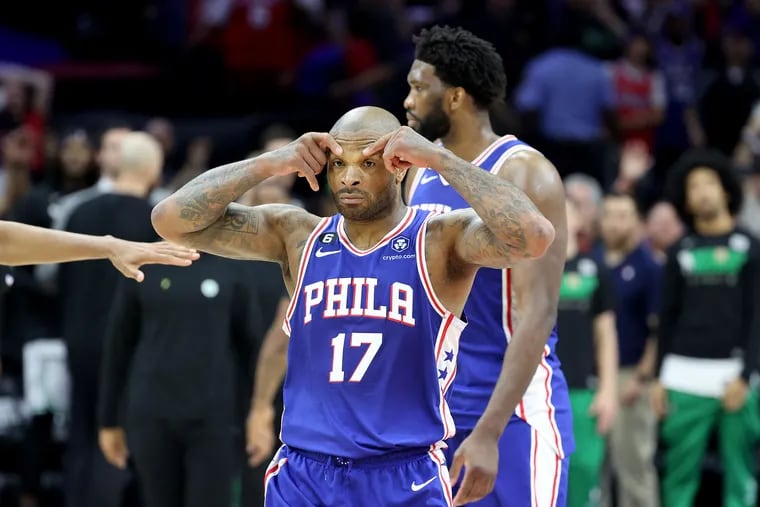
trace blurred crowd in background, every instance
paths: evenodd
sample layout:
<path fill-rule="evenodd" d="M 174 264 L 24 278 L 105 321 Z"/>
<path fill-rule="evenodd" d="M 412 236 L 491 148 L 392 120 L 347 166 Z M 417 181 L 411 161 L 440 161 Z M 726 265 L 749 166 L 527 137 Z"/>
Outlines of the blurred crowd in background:
<path fill-rule="evenodd" d="M 149 210 L 158 200 L 210 167 L 277 148 L 306 130 L 325 130 L 350 106 L 380 105 L 403 119 L 407 71 L 413 59 L 412 34 L 431 24 L 460 25 L 493 43 L 501 55 L 508 78 L 507 100 L 490 111 L 496 131 L 517 135 L 543 152 L 557 167 L 580 214 L 579 245 L 583 252 L 605 241 L 599 234 L 605 193 L 632 194 L 639 216 L 626 234 L 639 235 L 660 260 L 684 231 L 675 209 L 662 198 L 667 174 L 682 154 L 693 147 L 712 147 L 730 159 L 745 194 L 739 224 L 760 236 L 760 0 L 84 0 L 29 2 L 14 0 L 0 5 L 0 217 L 33 225 L 152 241 Z M 150 417 L 158 418 L 191 441 L 196 430 L 205 444 L 184 457 L 213 464 L 230 479 L 230 505 L 260 505 L 263 470 L 246 466 L 244 429 L 257 352 L 264 338 L 277 327 L 278 304 L 285 295 L 277 268 L 216 259 L 199 262 L 190 275 L 173 268 L 146 269 L 147 288 L 134 288 L 98 263 L 4 269 L 0 278 L 0 506 L 52 506 L 91 507 L 139 505 L 139 481 L 106 463 L 98 446 L 98 427 L 120 425 L 113 399 L 104 401 L 103 386 L 116 395 L 125 385 L 151 399 L 137 408 L 131 399 L 130 424 L 136 433 Z M 282 178 L 259 186 L 244 197 L 247 203 L 292 202 L 322 216 L 335 213 L 327 191 L 314 194 L 302 180 Z M 155 170 L 130 170 L 118 157 L 120 140 L 132 129 L 152 134 L 163 148 L 163 165 Z M 171 314 L 155 333 L 182 337 L 148 351 L 129 333 L 129 322 L 154 319 Z M 194 377 L 186 387 L 169 386 L 165 400 L 150 388 L 171 378 Z M 194 295 L 164 303 L 158 299 L 186 282 Z M 197 429 L 213 414 L 213 428 L 225 428 L 222 438 Z M 132 352 L 144 385 L 128 378 Z M 107 344 L 118 337 L 132 348 L 115 351 Z M 705 467 L 716 491 L 720 467 Z M 214 457 L 213 447 L 229 447 L 229 457 Z M 103 361 L 111 361 L 110 379 L 101 370 Z M 212 327 L 199 323 L 217 311 Z M 188 497 L 215 494 L 187 489 Z M 106 215 L 118 209 L 121 219 Z M 104 484 L 110 491 L 92 493 Z"/>

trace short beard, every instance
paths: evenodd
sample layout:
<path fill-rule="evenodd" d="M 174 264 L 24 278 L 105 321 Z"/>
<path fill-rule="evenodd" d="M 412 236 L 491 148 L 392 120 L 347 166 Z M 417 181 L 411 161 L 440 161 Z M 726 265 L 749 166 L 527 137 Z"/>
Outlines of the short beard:
<path fill-rule="evenodd" d="M 444 111 L 442 105 L 442 98 L 438 98 L 429 114 L 424 118 L 417 117 L 418 121 L 418 125 L 416 129 L 419 134 L 431 141 L 435 141 L 444 137 L 448 134 L 451 128 L 451 123 L 449 118 Z"/>
<path fill-rule="evenodd" d="M 333 200 L 339 213 L 344 216 L 347 220 L 361 222 L 367 222 L 377 220 L 388 216 L 392 210 L 394 188 L 392 185 L 384 191 L 374 196 L 374 200 L 367 199 L 368 204 L 365 208 L 357 207 L 351 207 L 345 206 L 341 203 L 339 198 L 341 194 L 358 193 L 344 190 L 332 194 Z M 363 193 L 364 197 L 369 197 L 367 193 Z"/>

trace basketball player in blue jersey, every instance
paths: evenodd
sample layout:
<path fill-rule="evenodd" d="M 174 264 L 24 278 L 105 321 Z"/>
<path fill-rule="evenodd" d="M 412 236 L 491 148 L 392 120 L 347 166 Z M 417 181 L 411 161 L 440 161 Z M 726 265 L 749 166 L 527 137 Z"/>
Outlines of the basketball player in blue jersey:
<path fill-rule="evenodd" d="M 555 228 L 556 238 L 544 257 L 507 269 L 484 269 L 479 271 L 464 310 L 469 323 L 461 338 L 457 377 L 452 387 L 451 410 L 458 431 L 447 450 L 454 484 L 464 464 L 464 475 L 454 503 L 490 507 L 552 507 L 565 505 L 568 458 L 574 447 L 568 389 L 555 352 L 557 338 L 555 323 L 566 248 L 565 196 L 561 179 L 552 164 L 534 149 L 512 136 L 500 137 L 494 133 L 489 118 L 489 107 L 504 97 L 506 80 L 501 59 L 491 44 L 462 29 L 436 26 L 416 36 L 415 59 L 408 74 L 409 93 L 404 102 L 409 126 L 489 174 L 516 185 L 526 193 Z M 453 212 L 469 206 L 469 202 L 447 178 L 432 168 L 423 168 L 407 176 L 407 202 L 414 208 L 439 212 Z M 495 491 L 477 503 L 487 492 L 484 486 L 495 479 Z"/>
<path fill-rule="evenodd" d="M 330 134 L 311 133 L 278 150 L 248 160 L 216 168 L 196 178 L 154 208 L 153 223 L 158 233 L 179 243 L 223 256 L 279 262 L 292 300 L 283 328 L 290 335 L 281 438 L 285 445 L 276 453 L 266 476 L 266 506 L 452 506 L 452 494 L 442 446 L 456 432 L 446 400 L 455 374 L 458 337 L 465 325 L 459 316 L 478 268 L 503 268 L 542 255 L 554 239 L 554 229 L 518 187 L 462 160 L 399 123 L 389 112 L 368 106 L 350 111 L 335 124 Z M 316 175 L 327 165 L 327 179 L 340 214 L 323 219 L 291 205 L 241 206 L 232 202 L 267 177 L 299 172 L 317 189 Z M 473 207 L 443 216 L 405 207 L 401 197 L 401 182 L 409 166 L 434 167 Z"/>

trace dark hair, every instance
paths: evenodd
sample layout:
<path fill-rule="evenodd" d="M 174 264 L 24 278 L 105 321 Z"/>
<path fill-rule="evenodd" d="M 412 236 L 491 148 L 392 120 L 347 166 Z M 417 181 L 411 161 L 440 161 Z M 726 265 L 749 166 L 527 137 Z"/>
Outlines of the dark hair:
<path fill-rule="evenodd" d="M 653 69 L 657 67 L 657 65 L 654 42 L 650 36 L 642 29 L 634 28 L 626 35 L 626 46 L 625 51 L 627 55 L 631 43 L 635 40 L 643 40 L 647 45 L 647 55 L 645 61 L 647 68 Z"/>
<path fill-rule="evenodd" d="M 429 29 L 423 29 L 413 40 L 415 44 L 415 59 L 419 60 L 434 66 L 436 75 L 445 83 L 451 86 L 462 87 L 474 100 L 477 106 L 484 109 L 491 107 L 496 102 L 505 97 L 507 82 L 502 59 L 491 43 L 477 37 L 470 32 L 461 28 L 435 26 Z"/>
<path fill-rule="evenodd" d="M 687 210 L 686 182 L 689 175 L 693 170 L 699 167 L 707 167 L 716 172 L 719 177 L 722 186 L 728 197 L 728 210 L 733 217 L 740 211 L 743 199 L 743 193 L 739 175 L 725 156 L 717 150 L 697 148 L 688 151 L 681 156 L 670 170 L 666 188 L 666 198 L 675 208 L 682 221 L 691 227 L 693 223 L 693 215 Z"/>
<path fill-rule="evenodd" d="M 629 199 L 633 203 L 636 214 L 641 218 L 645 214 L 640 202 L 637 199 L 635 195 L 629 192 L 625 192 L 616 190 L 611 190 L 604 195 L 604 199 Z"/>

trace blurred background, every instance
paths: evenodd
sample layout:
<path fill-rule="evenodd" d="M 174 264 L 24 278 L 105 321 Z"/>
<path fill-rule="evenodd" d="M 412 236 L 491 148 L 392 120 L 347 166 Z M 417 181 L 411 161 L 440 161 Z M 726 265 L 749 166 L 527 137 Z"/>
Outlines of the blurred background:
<path fill-rule="evenodd" d="M 0 3 L 0 217 L 35 225 L 97 233 L 97 206 L 81 208 L 97 196 L 114 191 L 119 139 L 128 130 L 144 130 L 160 141 L 165 158 L 159 179 L 139 182 L 136 196 L 152 204 L 208 168 L 281 146 L 307 130 L 327 130 L 339 115 L 355 105 L 381 105 L 403 119 L 407 71 L 413 59 L 412 34 L 432 24 L 460 25 L 491 42 L 501 54 L 508 79 L 505 102 L 490 111 L 497 134 L 516 134 L 546 154 L 564 177 L 574 175 L 573 195 L 583 219 L 579 245 L 589 251 L 598 241 L 602 196 L 611 191 L 633 195 L 642 215 L 641 231 L 646 242 L 661 255 L 684 231 L 675 211 L 662 200 L 665 178 L 680 155 L 692 147 L 712 147 L 730 158 L 746 195 L 739 223 L 760 235 L 760 0 L 66 0 L 8 0 Z M 115 352 L 102 342 L 127 333 L 128 320 L 156 318 L 143 303 L 174 311 L 177 300 L 156 301 L 192 277 L 167 269 L 145 270 L 159 284 L 138 294 L 115 276 L 98 279 L 98 290 L 81 288 L 90 271 L 51 266 L 3 269 L 0 278 L 0 506 L 69 506 L 141 505 L 139 480 L 129 470 L 112 475 L 98 448 L 98 427 L 104 425 L 101 388 L 108 383 L 124 386 L 132 351 L 137 362 L 142 349 L 135 336 L 120 336 L 128 352 Z M 235 459 L 225 470 L 233 489 L 230 505 L 260 506 L 263 471 L 245 465 L 244 428 L 257 352 L 272 326 L 283 291 L 278 272 L 257 265 L 231 268 L 222 262 L 197 268 L 199 305 L 214 300 L 215 310 L 193 305 L 196 312 L 219 311 L 218 327 L 207 332 L 220 335 L 215 349 L 201 337 L 189 338 L 185 350 L 156 349 L 159 364 L 141 369 L 149 377 L 169 357 L 218 357 L 217 370 L 198 372 L 207 365 L 177 365 L 178 370 L 205 380 L 193 384 L 229 399 L 224 420 Z M 247 203 L 292 202 L 322 216 L 334 212 L 328 195 L 312 193 L 303 181 L 281 180 L 246 195 Z M 704 466 L 699 505 L 720 505 L 722 470 L 712 442 Z M 97 499 L 72 500 L 92 483 L 115 485 Z M 224 302 L 215 295 L 229 286 L 244 296 Z M 188 420 L 202 419 L 217 408 L 195 406 Z M 602 79 L 609 95 L 589 92 L 588 82 Z M 122 360 L 106 380 L 101 363 Z M 176 336 L 193 331 L 167 328 L 159 332 Z M 552 71 L 572 65 L 569 75 Z"/>

